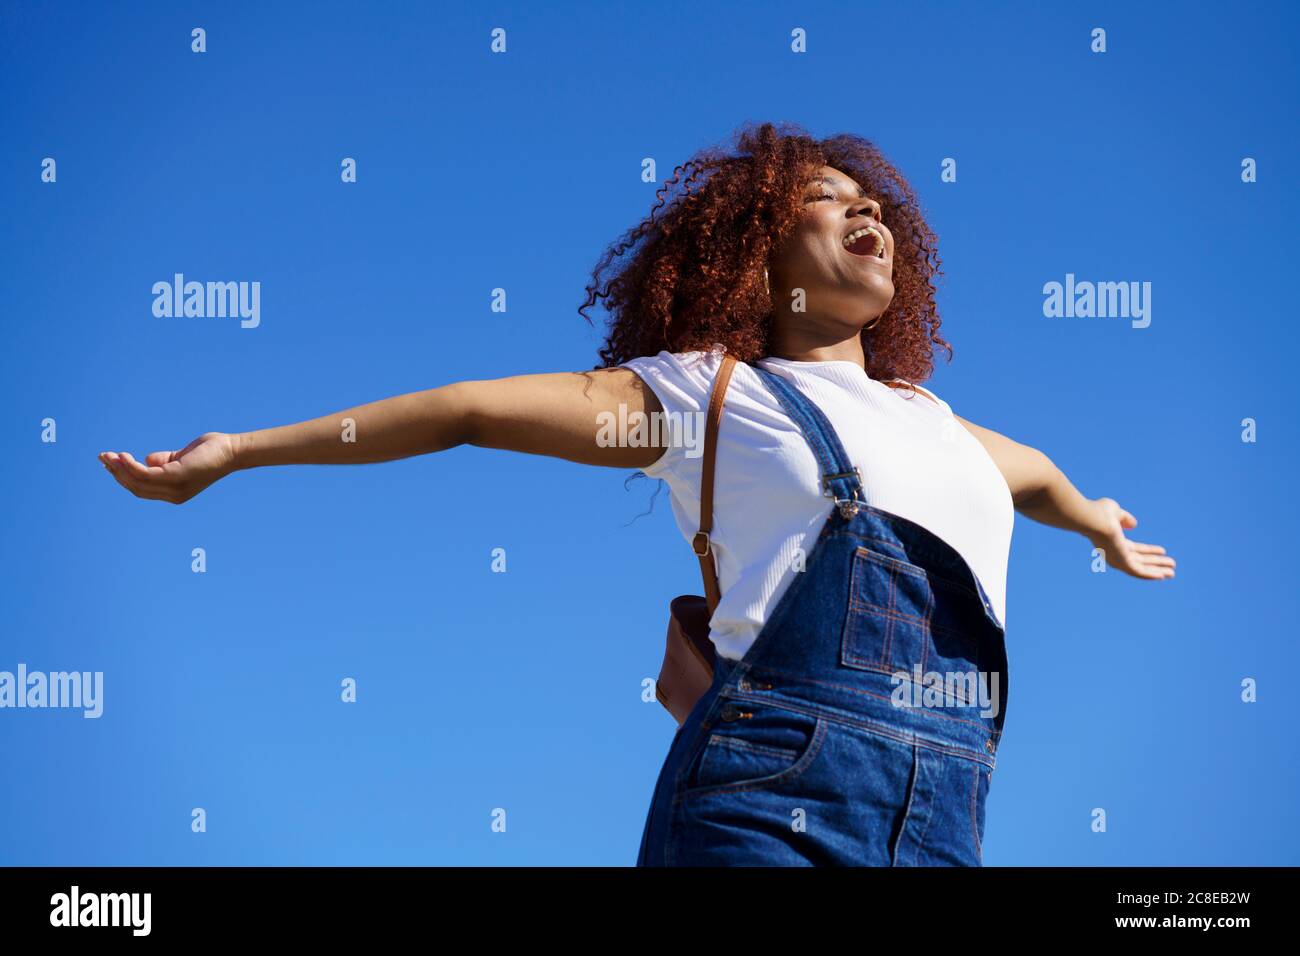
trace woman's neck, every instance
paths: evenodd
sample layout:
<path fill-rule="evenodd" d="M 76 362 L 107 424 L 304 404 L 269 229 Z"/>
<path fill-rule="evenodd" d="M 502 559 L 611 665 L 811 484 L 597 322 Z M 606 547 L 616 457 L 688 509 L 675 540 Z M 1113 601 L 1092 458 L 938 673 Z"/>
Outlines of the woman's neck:
<path fill-rule="evenodd" d="M 813 330 L 801 330 L 797 329 L 774 335 L 770 355 L 774 357 L 797 361 L 848 361 L 865 367 L 865 355 L 860 334 L 856 332 L 845 338 L 840 338 Z"/>

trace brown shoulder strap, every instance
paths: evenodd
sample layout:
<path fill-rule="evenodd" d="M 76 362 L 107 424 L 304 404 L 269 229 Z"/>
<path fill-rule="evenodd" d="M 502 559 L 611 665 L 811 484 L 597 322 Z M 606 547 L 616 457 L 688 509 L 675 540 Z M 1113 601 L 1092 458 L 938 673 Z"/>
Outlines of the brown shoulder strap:
<path fill-rule="evenodd" d="M 720 590 L 710 540 L 713 518 L 713 495 L 717 436 L 721 420 L 726 391 L 736 363 L 734 356 L 727 354 L 723 358 L 711 390 L 707 415 L 702 469 L 701 488 L 700 521 L 699 530 L 693 539 L 692 546 L 699 560 L 706 598 L 710 614 L 714 611 L 720 599 Z"/>

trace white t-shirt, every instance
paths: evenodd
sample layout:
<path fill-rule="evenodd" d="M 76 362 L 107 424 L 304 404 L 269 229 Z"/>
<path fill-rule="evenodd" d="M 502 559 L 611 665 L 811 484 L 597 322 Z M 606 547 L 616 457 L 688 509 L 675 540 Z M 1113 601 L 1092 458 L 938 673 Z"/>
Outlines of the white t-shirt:
<path fill-rule="evenodd" d="M 917 385 L 918 394 L 871 379 L 862 367 L 851 361 L 799 361 L 766 357 L 757 364 L 785 378 L 823 411 L 862 478 L 868 504 L 918 523 L 951 545 L 973 569 L 1004 626 L 1006 577 L 1014 510 L 1008 485 L 981 443 L 956 420 L 948 405 Z M 727 392 L 717 443 L 712 541 L 722 597 L 711 620 L 711 637 L 720 656 L 735 659 L 743 657 L 807 556 L 830 512 L 832 501 L 821 494 L 818 464 L 803 435 L 753 368 L 738 362 Z M 668 413 L 700 413 L 691 420 L 701 422 L 723 353 L 713 352 L 662 353 L 625 362 L 652 389 Z M 685 431 L 645 473 L 668 482 L 676 521 L 688 544 L 698 531 L 703 429 L 695 441 Z"/>

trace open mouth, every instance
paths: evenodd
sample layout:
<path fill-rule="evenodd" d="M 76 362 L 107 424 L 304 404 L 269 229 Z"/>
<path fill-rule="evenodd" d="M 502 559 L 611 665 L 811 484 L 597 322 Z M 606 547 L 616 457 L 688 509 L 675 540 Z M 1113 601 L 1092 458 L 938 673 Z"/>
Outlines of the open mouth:
<path fill-rule="evenodd" d="M 886 244 L 882 234 L 871 226 L 855 230 L 844 237 L 842 241 L 846 250 L 855 256 L 880 259 L 885 259 Z"/>

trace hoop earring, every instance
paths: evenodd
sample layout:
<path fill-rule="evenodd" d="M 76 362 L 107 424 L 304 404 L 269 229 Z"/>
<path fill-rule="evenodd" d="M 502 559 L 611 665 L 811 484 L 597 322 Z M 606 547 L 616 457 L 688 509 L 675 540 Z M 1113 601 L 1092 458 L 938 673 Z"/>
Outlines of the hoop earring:
<path fill-rule="evenodd" d="M 863 331 L 868 331 L 872 329 L 879 323 L 881 316 L 877 316 L 872 322 L 868 324 L 863 327 Z"/>
<path fill-rule="evenodd" d="M 768 270 L 765 265 L 764 272 L 765 291 L 770 298 L 770 288 Z"/>

